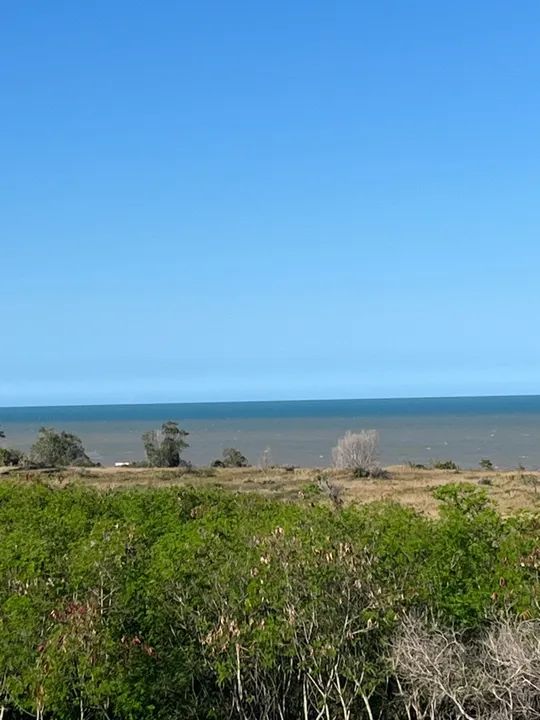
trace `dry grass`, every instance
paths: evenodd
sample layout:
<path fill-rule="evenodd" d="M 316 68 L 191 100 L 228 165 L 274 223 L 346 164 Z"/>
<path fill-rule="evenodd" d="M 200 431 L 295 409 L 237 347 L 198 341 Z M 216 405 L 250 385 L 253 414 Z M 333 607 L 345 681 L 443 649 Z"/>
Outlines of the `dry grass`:
<path fill-rule="evenodd" d="M 540 472 L 463 470 L 459 472 L 443 470 L 415 469 L 404 466 L 387 467 L 388 477 L 384 479 L 355 479 L 349 470 L 297 468 L 292 471 L 281 468 L 249 468 L 219 469 L 201 468 L 191 471 L 180 469 L 116 468 L 69 469 L 53 472 L 15 470 L 11 468 L 0 468 L 0 475 L 23 481 L 30 480 L 40 476 L 55 485 L 77 482 L 102 489 L 125 487 L 160 487 L 190 485 L 198 487 L 221 487 L 236 492 L 256 492 L 266 496 L 283 499 L 308 501 L 319 494 L 319 479 L 323 478 L 342 487 L 344 503 L 356 502 L 363 503 L 384 500 L 396 501 L 430 515 L 437 514 L 437 504 L 431 492 L 437 487 L 450 482 L 469 482 L 483 487 L 501 512 L 506 515 L 522 510 L 540 510 Z"/>

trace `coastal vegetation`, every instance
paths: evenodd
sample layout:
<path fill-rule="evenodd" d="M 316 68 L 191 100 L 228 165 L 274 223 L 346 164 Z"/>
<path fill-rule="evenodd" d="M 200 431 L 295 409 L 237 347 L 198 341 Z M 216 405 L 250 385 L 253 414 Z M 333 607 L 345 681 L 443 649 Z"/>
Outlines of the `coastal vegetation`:
<path fill-rule="evenodd" d="M 145 433 L 141 439 L 147 451 L 145 460 L 118 463 L 118 467 L 103 467 L 89 457 L 80 438 L 74 434 L 43 427 L 28 454 L 9 446 L 9 439 L 3 439 L 0 448 L 0 475 L 22 478 L 33 478 L 44 472 L 54 485 L 80 481 L 99 488 L 130 487 L 153 487 L 157 485 L 185 485 L 195 481 L 200 486 L 222 487 L 237 492 L 253 491 L 274 498 L 294 500 L 303 495 L 316 494 L 339 506 L 357 502 L 364 503 L 376 500 L 392 500 L 431 514 L 437 512 L 431 491 L 448 482 L 470 482 L 484 487 L 499 510 L 505 515 L 524 509 L 536 508 L 539 499 L 540 471 L 527 470 L 520 464 L 516 470 L 504 470 L 494 467 L 490 460 L 483 458 L 479 463 L 480 469 L 460 468 L 453 460 L 435 461 L 428 465 L 410 461 L 402 465 L 382 467 L 379 461 L 378 435 L 374 430 L 347 434 L 339 439 L 333 454 L 334 466 L 330 468 L 308 468 L 274 464 L 268 447 L 252 466 L 245 455 L 237 448 L 224 448 L 221 458 L 212 462 L 210 466 L 194 467 L 184 456 L 187 433 L 177 422 L 168 421 L 158 430 Z"/>
<path fill-rule="evenodd" d="M 39 467 L 53 467 L 72 466 L 89 467 L 95 465 L 86 453 L 80 438 L 74 434 L 63 431 L 57 431 L 53 428 L 41 427 L 36 440 L 30 449 L 29 462 Z"/>
<path fill-rule="evenodd" d="M 93 462 L 86 452 L 81 439 L 75 434 L 46 427 L 41 427 L 28 455 L 15 448 L 0 448 L 0 466 L 12 466 L 21 465 L 34 468 L 91 467 L 96 467 L 98 463 Z M 146 432 L 141 438 L 147 460 L 136 465 L 159 468 L 189 466 L 182 456 L 182 452 L 190 446 L 184 439 L 189 433 L 181 428 L 176 421 L 168 421 L 163 423 L 160 429 Z M 0 439 L 5 439 L 5 433 L 0 430 Z"/>
<path fill-rule="evenodd" d="M 534 513 L 501 516 L 490 501 L 486 490 L 469 483 L 444 484 L 434 492 L 439 514 L 433 517 L 390 501 L 337 507 L 316 491 L 292 502 L 201 486 L 99 490 L 77 483 L 57 484 L 38 474 L 27 480 L 3 480 L 0 486 L 0 711 L 6 720 L 28 717 L 68 720 L 160 718 L 267 720 L 461 718 L 534 718 L 540 716 L 539 600 L 540 596 L 540 517 Z M 103 471 L 80 469 L 81 474 Z"/>
<path fill-rule="evenodd" d="M 339 469 L 351 469 L 357 472 L 358 477 L 367 477 L 378 472 L 380 468 L 378 460 L 379 452 L 379 436 L 376 430 L 363 430 L 354 434 L 349 430 L 343 437 L 339 438 L 337 445 L 332 450 L 332 458 L 334 466 Z"/>
<path fill-rule="evenodd" d="M 94 466 L 77 435 L 42 427 L 27 459 L 17 450 L 0 449 L 5 478 L 0 483 L 0 712 L 1 720 L 136 720 L 143 717 L 213 720 L 316 720 L 525 719 L 540 717 L 540 521 L 537 472 L 499 472 L 483 458 L 479 470 L 462 470 L 452 461 L 384 468 L 379 464 L 377 432 L 347 433 L 333 450 L 334 468 L 316 469 L 273 466 L 268 450 L 255 468 L 237 448 L 226 448 L 212 467 L 194 468 L 183 458 L 188 433 L 173 421 L 142 437 L 147 459 L 139 467 L 105 468 Z"/>
<path fill-rule="evenodd" d="M 163 423 L 160 430 L 156 431 L 150 431 L 143 434 L 142 438 L 147 460 L 149 466 L 156 467 L 177 467 L 183 464 L 187 464 L 181 456 L 182 451 L 190 446 L 184 439 L 189 433 L 179 427 L 179 423 L 172 421 L 168 421 Z"/>
<path fill-rule="evenodd" d="M 222 454 L 222 458 L 215 460 L 212 464 L 213 467 L 225 467 L 229 468 L 234 467 L 248 467 L 248 460 L 238 449 L 232 448 L 225 448 Z"/>
<path fill-rule="evenodd" d="M 14 447 L 0 447 L 0 466 L 22 466 L 32 468 L 95 467 L 101 465 L 89 457 L 80 438 L 73 433 L 42 426 L 28 454 Z M 390 473 L 380 464 L 379 435 L 376 430 L 362 430 L 358 432 L 347 431 L 338 441 L 331 454 L 333 467 L 337 470 L 351 470 L 355 479 L 387 479 Z M 145 455 L 145 460 L 116 463 L 123 466 L 157 468 L 191 468 L 191 462 L 183 457 L 183 452 L 190 447 L 185 438 L 190 434 L 175 421 L 169 420 L 163 423 L 159 429 L 147 431 L 140 436 Z M 222 456 L 211 463 L 213 468 L 244 468 L 250 466 L 247 458 L 239 449 L 229 447 L 222 450 Z M 459 473 L 462 468 L 453 460 L 431 460 L 430 465 L 408 461 L 407 466 L 414 470 L 447 470 Z M 259 457 L 258 468 L 266 470 L 276 467 L 272 460 L 271 451 L 268 446 Z M 480 458 L 479 467 L 487 471 L 496 471 L 495 467 L 489 458 Z M 518 472 L 525 478 L 525 467 L 519 463 Z M 5 432 L 0 428 L 0 441 L 6 438 Z M 295 465 L 285 465 L 289 471 L 294 471 Z"/>
<path fill-rule="evenodd" d="M 0 448 L 0 466 L 10 466 L 15 467 L 23 464 L 25 460 L 24 454 L 20 450 L 13 448 Z"/>
<path fill-rule="evenodd" d="M 437 460 L 432 462 L 432 468 L 439 470 L 451 470 L 459 472 L 460 468 L 458 464 L 452 460 Z"/>
<path fill-rule="evenodd" d="M 492 461 L 488 458 L 481 458 L 479 465 L 482 469 L 487 470 L 493 470 L 495 469 Z"/>
<path fill-rule="evenodd" d="M 0 466 L 17 466 L 23 463 L 24 459 L 24 454 L 20 451 L 14 448 L 10 448 L 0 447 Z M 0 426 L 0 440 L 6 437 L 5 433 Z"/>

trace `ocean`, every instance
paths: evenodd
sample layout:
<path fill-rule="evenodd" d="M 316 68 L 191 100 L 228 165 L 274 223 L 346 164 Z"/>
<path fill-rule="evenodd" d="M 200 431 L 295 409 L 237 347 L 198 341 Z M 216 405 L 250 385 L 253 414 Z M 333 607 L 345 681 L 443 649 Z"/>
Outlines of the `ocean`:
<path fill-rule="evenodd" d="M 499 467 L 515 467 L 520 463 L 529 468 L 540 468 L 540 396 L 506 396 L 502 397 L 478 397 L 257 402 L 112 405 L 0 408 L 0 426 L 6 433 L 4 444 L 28 450 L 39 427 L 45 425 L 79 434 L 91 458 L 108 466 L 118 461 L 142 460 L 144 456 L 141 434 L 167 420 L 175 420 L 189 432 L 189 448 L 184 456 L 195 464 L 206 464 L 220 456 L 224 447 L 237 447 L 255 465 L 268 447 L 273 463 L 323 467 L 331 464 L 331 449 L 347 430 L 376 429 L 380 435 L 381 462 L 387 465 L 410 461 L 428 463 L 432 460 L 451 459 L 465 467 L 476 467 L 480 459 L 486 457 Z"/>

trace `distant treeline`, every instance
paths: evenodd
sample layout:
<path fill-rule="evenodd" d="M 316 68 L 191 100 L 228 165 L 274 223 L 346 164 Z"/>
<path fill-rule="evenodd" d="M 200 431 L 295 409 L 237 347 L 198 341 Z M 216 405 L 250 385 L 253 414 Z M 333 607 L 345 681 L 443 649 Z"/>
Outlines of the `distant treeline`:
<path fill-rule="evenodd" d="M 0 447 L 0 466 L 24 466 L 32 468 L 46 467 L 53 468 L 70 466 L 81 467 L 94 467 L 100 464 L 93 462 L 87 453 L 80 438 L 72 433 L 47 427 L 41 427 L 27 455 L 17 448 L 7 447 Z M 142 461 L 123 464 L 153 467 L 189 467 L 190 463 L 182 457 L 182 452 L 189 446 L 185 439 L 189 434 L 174 421 L 168 421 L 163 423 L 160 429 L 145 432 L 141 437 L 146 459 Z M 235 448 L 225 448 L 220 459 L 215 460 L 212 465 L 216 467 L 245 467 L 248 463 L 247 458 Z M 5 439 L 5 434 L 0 428 L 0 439 Z"/>
<path fill-rule="evenodd" d="M 23 453 L 20 449 L 11 447 L 0 447 L 0 466 L 24 466 L 29 468 L 92 467 L 101 465 L 89 457 L 80 438 L 72 433 L 48 427 L 41 427 L 28 453 Z M 388 476 L 379 461 L 379 433 L 374 429 L 355 432 L 348 431 L 337 440 L 337 445 L 332 448 L 332 463 L 335 468 L 352 470 L 356 479 L 367 478 L 382 479 Z M 143 461 L 120 462 L 115 464 L 125 466 L 172 468 L 177 467 L 191 468 L 192 464 L 183 457 L 183 453 L 189 446 L 186 439 L 190 434 L 176 422 L 170 420 L 163 423 L 159 429 L 147 431 L 140 436 L 146 457 Z M 211 467 L 249 467 L 248 459 L 237 448 L 224 448 L 221 457 L 211 463 Z M 410 461 L 406 464 L 412 469 L 421 470 L 433 469 L 459 472 L 460 468 L 456 462 L 450 459 L 444 460 L 431 460 L 430 466 Z M 266 447 L 259 460 L 259 467 L 267 468 L 272 466 L 270 448 Z M 480 458 L 479 465 L 483 470 L 492 471 L 496 469 L 490 458 Z M 0 427 L 0 441 L 7 437 Z M 521 463 L 518 467 L 521 473 L 525 468 Z"/>
<path fill-rule="evenodd" d="M 388 503 L 335 510 L 307 499 L 304 504 L 272 501 L 253 495 L 182 488 L 101 492 L 77 486 L 53 489 L 43 483 L 0 483 L 0 717 L 70 720 L 155 718 L 159 720 L 325 720 L 449 718 L 536 718 L 540 712 L 539 594 L 540 590 L 540 519 L 530 515 L 503 519 L 489 504 L 481 488 L 451 484 L 439 489 L 440 517 L 432 520 L 404 507 Z"/>

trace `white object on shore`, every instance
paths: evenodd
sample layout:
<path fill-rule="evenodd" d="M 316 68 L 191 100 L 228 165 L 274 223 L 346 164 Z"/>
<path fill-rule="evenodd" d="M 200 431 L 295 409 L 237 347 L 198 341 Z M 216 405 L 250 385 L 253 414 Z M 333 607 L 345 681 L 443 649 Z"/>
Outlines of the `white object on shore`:
<path fill-rule="evenodd" d="M 115 462 L 114 465 L 116 467 L 127 467 L 131 465 L 131 463 L 126 461 L 121 461 L 123 462 Z"/>

